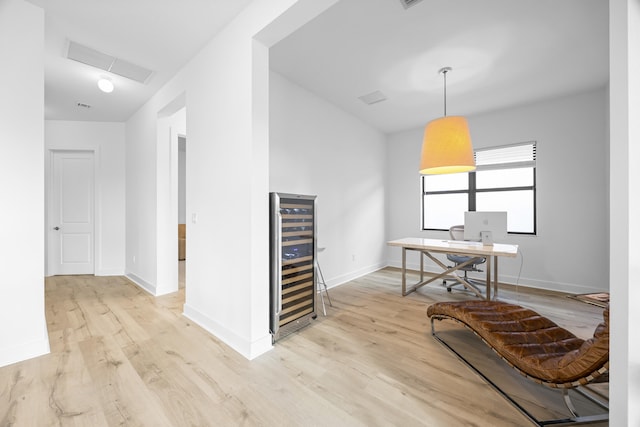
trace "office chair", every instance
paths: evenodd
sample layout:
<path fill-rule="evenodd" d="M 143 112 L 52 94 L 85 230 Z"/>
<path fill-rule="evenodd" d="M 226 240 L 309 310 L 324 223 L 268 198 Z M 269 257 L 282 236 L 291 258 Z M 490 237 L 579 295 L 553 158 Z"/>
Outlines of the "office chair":
<path fill-rule="evenodd" d="M 485 282 L 479 281 L 474 279 L 468 278 L 467 274 L 469 271 L 482 272 L 477 266 L 486 262 L 486 258 L 479 258 L 477 261 L 459 269 L 464 271 L 464 279 L 476 289 L 480 292 L 479 286 L 485 286 Z M 464 225 L 455 225 L 449 228 L 449 233 L 452 240 L 460 241 L 464 240 Z M 464 263 L 474 257 L 455 254 L 446 254 L 447 259 L 457 265 Z M 446 286 L 448 292 L 451 292 L 452 288 L 457 285 L 462 283 L 458 281 L 455 281 L 447 286 L 446 279 L 443 279 L 443 285 Z"/>

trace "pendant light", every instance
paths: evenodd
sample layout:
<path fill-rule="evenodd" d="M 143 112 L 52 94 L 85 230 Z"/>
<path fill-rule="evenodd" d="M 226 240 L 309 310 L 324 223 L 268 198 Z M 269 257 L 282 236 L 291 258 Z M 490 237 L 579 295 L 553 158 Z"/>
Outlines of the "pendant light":
<path fill-rule="evenodd" d="M 473 149 L 466 118 L 459 116 L 446 116 L 446 75 L 453 68 L 445 67 L 439 70 L 439 74 L 444 74 L 444 116 L 428 123 L 425 128 L 419 173 L 424 174 L 442 174 L 475 171 L 475 165 Z"/>

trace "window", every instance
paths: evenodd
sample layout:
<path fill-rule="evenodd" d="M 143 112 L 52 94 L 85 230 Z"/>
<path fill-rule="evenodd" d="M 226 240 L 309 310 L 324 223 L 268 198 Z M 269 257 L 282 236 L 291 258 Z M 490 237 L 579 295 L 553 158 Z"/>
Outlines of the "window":
<path fill-rule="evenodd" d="M 464 223 L 464 211 L 507 211 L 509 233 L 536 234 L 536 141 L 475 150 L 476 172 L 441 175 L 426 175 L 421 177 L 422 185 L 422 230 L 448 230 L 450 226 Z"/>

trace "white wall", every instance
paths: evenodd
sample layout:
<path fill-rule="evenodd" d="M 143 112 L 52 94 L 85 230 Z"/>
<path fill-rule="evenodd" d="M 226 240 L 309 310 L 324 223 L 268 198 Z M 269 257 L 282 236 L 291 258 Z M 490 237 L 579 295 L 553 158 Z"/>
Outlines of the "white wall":
<path fill-rule="evenodd" d="M 126 188 L 125 205 L 126 237 L 125 244 L 126 248 L 125 269 L 126 275 L 138 283 L 147 284 L 144 289 L 155 288 L 157 259 L 156 230 L 157 219 L 156 186 L 157 149 L 156 130 L 158 107 L 156 111 L 144 109 L 132 117 L 126 124 L 125 130 Z"/>
<path fill-rule="evenodd" d="M 640 247 L 636 243 L 640 238 L 640 228 L 637 221 L 640 216 L 640 171 L 638 167 L 640 130 L 640 58 L 637 53 L 640 49 L 640 5 L 637 0 L 610 1 L 610 127 L 610 225 L 611 253 L 610 257 L 611 305 L 611 331 L 610 426 L 636 426 L 640 425 L 640 348 L 637 330 L 640 319 L 640 289 L 636 280 L 640 275 Z"/>
<path fill-rule="evenodd" d="M 173 92 L 161 90 L 126 123 L 125 139 L 126 173 L 127 177 L 126 192 L 126 225 L 127 223 L 125 270 L 127 277 L 155 296 L 161 295 L 177 289 L 177 134 L 186 135 L 186 111 L 184 107 L 184 89 Z"/>
<path fill-rule="evenodd" d="M 318 223 L 318 246 L 327 248 L 319 256 L 324 276 L 329 286 L 334 286 L 385 266 L 385 223 L 386 139 L 385 135 L 331 104 L 291 82 L 278 73 L 270 72 L 270 168 L 269 191 L 317 195 Z"/>
<path fill-rule="evenodd" d="M 468 117 L 474 147 L 479 148 L 533 140 L 537 141 L 537 236 L 509 236 L 506 242 L 520 245 L 521 253 L 518 259 L 500 259 L 500 280 L 516 284 L 522 260 L 522 270 L 519 283 L 528 286 L 578 293 L 609 289 L 608 270 L 608 236 L 607 91 L 603 88 L 590 92 L 484 114 Z M 446 237 L 444 232 L 420 232 L 420 184 L 417 168 L 423 128 L 390 135 L 388 148 L 389 168 L 389 209 L 388 238 L 393 239 L 411 236 Z M 388 248 L 389 264 L 399 266 L 401 262 L 401 250 Z M 418 267 L 417 254 L 410 253 L 411 267 Z"/>
<path fill-rule="evenodd" d="M 95 275 L 124 275 L 125 223 L 125 123 L 116 123 L 73 121 L 45 121 L 45 157 L 47 161 L 52 150 L 93 150 L 97 160 L 96 201 L 97 210 L 95 217 Z M 46 179 L 50 180 L 47 172 Z"/>
<path fill-rule="evenodd" d="M 0 287 L 0 366 L 48 353 L 49 349 L 44 303 L 44 112 L 44 77 L 42 61 L 44 50 L 44 10 L 22 0 L 2 0 L 0 4 L 0 57 L 5 58 L 0 69 L 0 139 L 4 151 L 0 157 L 0 191 L 3 207 L 0 211 L 0 270 L 2 274 L 2 283 Z"/>
<path fill-rule="evenodd" d="M 181 95 L 185 93 L 189 147 L 187 162 L 187 219 L 197 214 L 197 222 L 188 222 L 186 295 L 185 314 L 248 358 L 253 358 L 272 347 L 268 330 L 268 179 L 268 45 L 274 43 L 317 15 L 337 0 L 256 0 L 249 5 L 166 85 L 126 123 L 127 159 L 127 271 L 154 287 L 159 280 L 157 276 L 158 246 L 156 230 L 161 209 L 157 197 L 170 189 L 156 185 L 158 167 L 157 120 L 159 112 Z M 260 41 L 253 39 L 260 32 Z"/>

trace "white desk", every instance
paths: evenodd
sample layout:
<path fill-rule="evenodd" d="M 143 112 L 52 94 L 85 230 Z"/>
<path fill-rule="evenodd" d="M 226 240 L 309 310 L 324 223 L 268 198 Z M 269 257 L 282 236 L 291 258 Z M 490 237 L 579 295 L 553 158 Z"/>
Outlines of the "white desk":
<path fill-rule="evenodd" d="M 517 257 L 518 245 L 496 244 L 488 246 L 459 243 L 452 243 L 448 240 L 416 238 L 405 238 L 397 240 L 389 241 L 388 245 L 402 247 L 402 295 L 404 296 L 431 282 L 444 278 L 452 278 L 458 281 L 481 298 L 483 296 L 470 284 L 454 272 L 474 262 L 478 258 L 486 258 L 486 299 L 491 300 L 491 284 L 492 280 L 491 273 L 493 269 L 493 286 L 494 290 L 493 299 L 497 298 L 498 290 L 498 257 Z M 420 251 L 420 281 L 407 289 L 406 278 L 406 254 L 407 250 Z M 448 267 L 435 257 L 433 253 L 465 255 L 475 257 L 464 263 L 453 267 Z M 423 256 L 427 256 L 444 270 L 441 274 L 424 280 Z"/>

